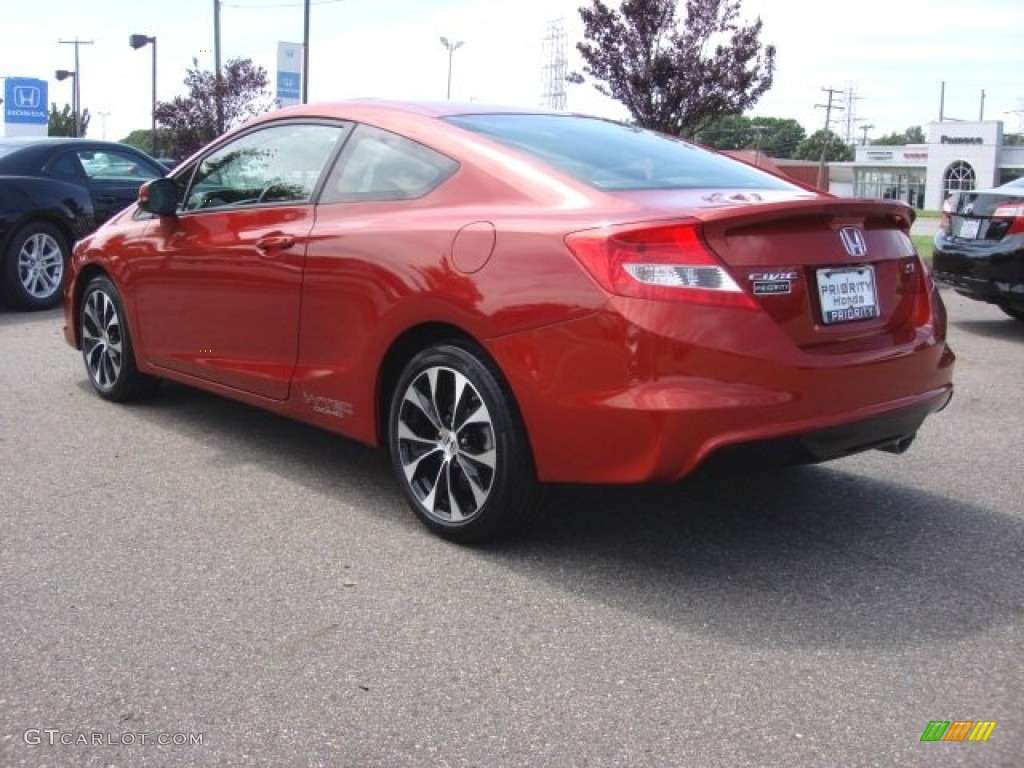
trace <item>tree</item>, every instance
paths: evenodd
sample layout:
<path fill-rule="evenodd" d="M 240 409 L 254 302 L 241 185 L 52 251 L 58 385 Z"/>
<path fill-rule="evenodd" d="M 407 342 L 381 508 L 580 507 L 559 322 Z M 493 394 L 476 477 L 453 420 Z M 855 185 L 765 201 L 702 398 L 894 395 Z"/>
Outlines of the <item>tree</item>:
<path fill-rule="evenodd" d="M 48 121 L 48 136 L 57 136 L 70 137 L 75 136 L 75 127 L 74 114 L 70 105 L 65 104 L 62 110 L 58 110 L 56 103 L 52 101 Z M 85 137 L 91 117 L 87 108 L 79 114 L 79 128 L 78 135 Z"/>
<path fill-rule="evenodd" d="M 855 156 L 854 149 L 845 144 L 837 134 L 831 130 L 821 129 L 802 141 L 793 156 L 796 159 L 812 161 L 820 161 L 823 147 L 827 142 L 827 150 L 825 156 L 826 162 L 841 162 L 852 161 Z"/>
<path fill-rule="evenodd" d="M 228 129 L 271 108 L 273 100 L 267 88 L 269 81 L 265 68 L 253 64 L 251 60 L 237 58 L 228 61 L 219 80 L 214 72 L 199 70 L 197 60 L 193 58 L 193 67 L 188 70 L 184 82 L 188 89 L 188 95 L 157 104 L 155 114 L 157 124 L 163 129 L 161 138 L 166 138 L 164 153 L 179 157 L 190 155 Z"/>
<path fill-rule="evenodd" d="M 640 126 L 672 134 L 692 137 L 716 118 L 739 113 L 752 106 L 771 87 L 775 63 L 775 46 L 762 46 L 759 40 L 762 24 L 759 18 L 748 27 L 738 24 L 740 0 L 687 0 L 684 24 L 677 23 L 676 0 L 623 0 L 619 11 L 612 10 L 600 0 L 591 0 L 591 6 L 578 8 L 584 24 L 584 41 L 576 45 L 584 61 L 583 72 L 593 80 L 596 89 L 622 103 Z M 573 72 L 569 82 L 583 83 L 584 76 Z"/>
<path fill-rule="evenodd" d="M 900 146 L 908 144 L 921 143 L 925 143 L 926 139 L 923 129 L 919 126 L 912 126 L 901 132 L 893 132 L 871 141 L 871 145 L 890 146 Z"/>
<path fill-rule="evenodd" d="M 766 117 L 751 117 L 728 115 L 714 121 L 696 135 L 696 140 L 712 148 L 723 150 L 753 149 L 758 150 L 771 157 L 780 158 L 790 158 L 806 135 L 804 128 L 794 119 Z"/>
<path fill-rule="evenodd" d="M 152 154 L 154 146 L 152 139 L 153 133 L 151 129 L 137 129 L 132 131 L 129 135 L 121 139 L 120 142 L 134 147 L 148 154 Z M 157 157 L 164 158 L 169 157 L 173 157 L 174 153 L 168 148 L 170 144 L 166 131 L 157 130 Z"/>

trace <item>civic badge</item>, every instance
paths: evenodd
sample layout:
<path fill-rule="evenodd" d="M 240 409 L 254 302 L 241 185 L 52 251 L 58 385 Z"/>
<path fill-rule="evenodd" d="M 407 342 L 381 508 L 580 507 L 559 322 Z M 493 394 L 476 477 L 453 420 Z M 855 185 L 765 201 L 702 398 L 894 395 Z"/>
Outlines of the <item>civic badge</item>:
<path fill-rule="evenodd" d="M 868 251 L 865 239 L 862 230 L 856 227 L 844 227 L 839 230 L 839 234 L 845 249 L 850 256 L 857 258 L 866 256 Z"/>

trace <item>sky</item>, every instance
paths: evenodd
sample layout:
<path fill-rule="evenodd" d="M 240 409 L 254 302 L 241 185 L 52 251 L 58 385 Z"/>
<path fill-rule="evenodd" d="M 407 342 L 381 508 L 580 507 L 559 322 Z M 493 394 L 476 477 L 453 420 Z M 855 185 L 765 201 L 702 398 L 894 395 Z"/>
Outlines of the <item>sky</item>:
<path fill-rule="evenodd" d="M 826 88 L 844 92 L 852 109 L 833 112 L 833 129 L 843 135 L 875 137 L 938 120 L 944 82 L 946 119 L 978 120 L 984 102 L 984 119 L 1003 121 L 1006 132 L 1024 131 L 1024 0 L 860 0 L 856 4 L 834 0 L 741 0 L 742 18 L 763 20 L 762 42 L 778 48 L 773 87 L 748 114 L 797 119 L 809 133 L 825 126 Z M 439 37 L 464 43 L 452 54 L 452 99 L 539 107 L 544 87 L 544 39 L 550 22 L 562 18 L 568 37 L 569 71 L 582 67 L 574 44 L 583 36 L 577 0 L 311 0 L 309 101 L 324 101 L 359 97 L 445 99 L 450 57 Z M 119 140 L 135 129 L 151 126 L 152 48 L 132 49 L 127 42 L 131 33 L 157 37 L 157 99 L 162 101 L 187 93 L 182 80 L 195 58 L 202 69 L 214 69 L 214 0 L 177 0 L 172 4 L 131 0 L 38 0 L 0 26 L 0 76 L 48 79 L 50 102 L 71 104 L 71 80 L 56 81 L 55 69 L 75 69 L 75 47 L 60 40 L 92 41 L 78 48 L 82 106 L 92 114 L 89 136 Z M 250 58 L 275 79 L 278 41 L 303 41 L 303 0 L 220 0 L 221 59 Z M 627 118 L 626 110 L 587 84 L 566 86 L 567 109 L 614 118 Z"/>

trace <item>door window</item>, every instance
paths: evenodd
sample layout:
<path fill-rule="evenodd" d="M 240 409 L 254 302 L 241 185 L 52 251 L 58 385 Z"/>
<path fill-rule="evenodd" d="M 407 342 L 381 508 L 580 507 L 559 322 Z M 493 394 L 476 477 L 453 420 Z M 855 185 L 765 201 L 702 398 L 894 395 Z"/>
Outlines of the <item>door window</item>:
<path fill-rule="evenodd" d="M 325 165 L 347 128 L 341 124 L 282 123 L 256 130 L 241 136 L 203 158 L 191 178 L 191 182 L 184 199 L 183 210 L 190 211 L 286 203 L 293 204 L 309 202 Z M 177 178 L 188 178 L 186 172 Z"/>

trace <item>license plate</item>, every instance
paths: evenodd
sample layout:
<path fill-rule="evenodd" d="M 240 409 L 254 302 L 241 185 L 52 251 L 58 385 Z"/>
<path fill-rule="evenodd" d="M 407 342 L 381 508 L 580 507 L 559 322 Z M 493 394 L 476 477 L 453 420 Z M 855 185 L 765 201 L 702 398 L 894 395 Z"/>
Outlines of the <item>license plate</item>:
<path fill-rule="evenodd" d="M 958 235 L 959 237 L 967 239 L 974 239 L 978 237 L 981 221 L 980 219 L 964 219 L 961 224 Z"/>
<path fill-rule="evenodd" d="M 874 318 L 879 316 L 873 265 L 824 269 L 817 269 L 817 282 L 823 321 L 826 325 Z"/>

